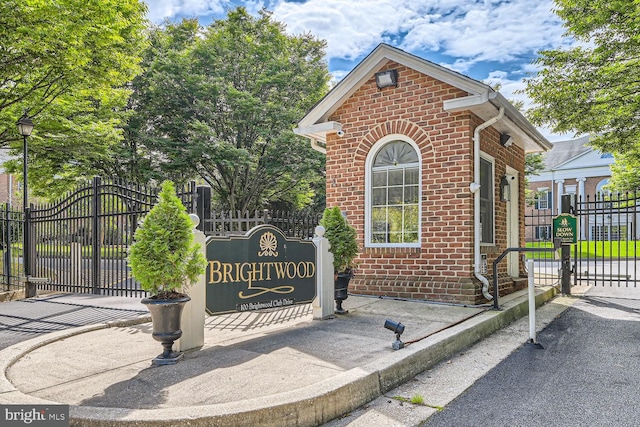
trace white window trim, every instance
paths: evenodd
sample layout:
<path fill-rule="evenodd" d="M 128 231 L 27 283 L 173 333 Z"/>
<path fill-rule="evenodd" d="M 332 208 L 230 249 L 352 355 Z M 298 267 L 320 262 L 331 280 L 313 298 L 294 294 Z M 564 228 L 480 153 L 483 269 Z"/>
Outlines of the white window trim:
<path fill-rule="evenodd" d="M 537 191 L 545 197 L 538 197 L 538 206 L 537 210 L 547 210 L 551 209 L 551 205 L 550 207 L 548 201 L 549 193 L 549 189 L 546 187 L 542 188 L 539 188 Z M 544 201 L 544 207 L 540 206 L 542 201 Z"/>
<path fill-rule="evenodd" d="M 421 225 L 422 221 L 422 159 L 421 152 L 417 144 L 411 139 L 405 135 L 399 134 L 392 134 L 384 137 L 377 141 L 372 147 L 367 155 L 365 166 L 365 247 L 377 247 L 400 248 L 413 247 L 417 248 L 421 247 L 422 235 Z M 387 143 L 397 140 L 409 143 L 416 152 L 418 156 L 419 179 L 418 190 L 419 197 L 418 200 L 418 241 L 415 243 L 371 243 L 371 200 L 372 196 L 371 185 L 372 175 L 371 173 L 374 159 L 381 148 Z"/>
<path fill-rule="evenodd" d="M 480 157 L 486 161 L 490 162 L 492 167 L 491 185 L 493 197 L 492 200 L 492 217 L 493 225 L 492 223 L 493 231 L 493 238 L 492 242 L 483 242 L 481 239 L 480 246 L 495 246 L 496 232 L 496 219 L 495 210 L 496 204 L 495 173 L 495 158 L 492 156 L 484 152 L 480 152 Z M 477 226 L 481 226 L 478 223 Z"/>

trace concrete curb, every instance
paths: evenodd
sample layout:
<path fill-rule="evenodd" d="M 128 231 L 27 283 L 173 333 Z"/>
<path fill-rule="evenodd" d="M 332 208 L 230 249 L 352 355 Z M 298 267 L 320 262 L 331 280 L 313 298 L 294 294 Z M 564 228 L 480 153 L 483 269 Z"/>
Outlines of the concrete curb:
<path fill-rule="evenodd" d="M 443 360 L 468 347 L 519 318 L 528 315 L 528 303 L 526 294 L 504 303 L 501 311 L 485 311 L 463 322 L 392 353 L 360 368 L 355 368 L 322 381 L 297 390 L 256 398 L 221 404 L 187 407 L 148 409 L 131 409 L 79 406 L 71 406 L 70 413 L 72 426 L 102 427 L 129 426 L 143 427 L 184 425 L 189 426 L 295 426 L 317 426 L 352 411 L 369 402 Z M 54 403 L 26 395 L 15 389 L 6 377 L 7 370 L 18 360 L 31 351 L 58 340 L 105 328 L 131 325 L 149 320 L 148 316 L 131 321 L 114 322 L 77 328 L 54 333 L 18 344 L 0 352 L 0 367 L 4 374 L 0 380 L 0 403 L 49 404 Z M 537 307 L 552 299 L 557 293 L 556 287 L 540 288 L 536 296 Z"/>

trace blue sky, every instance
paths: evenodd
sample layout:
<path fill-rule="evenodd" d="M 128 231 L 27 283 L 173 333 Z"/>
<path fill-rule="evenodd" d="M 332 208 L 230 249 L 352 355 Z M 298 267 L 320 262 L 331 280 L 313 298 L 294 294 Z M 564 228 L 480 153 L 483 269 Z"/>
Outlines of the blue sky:
<path fill-rule="evenodd" d="M 378 44 L 384 42 L 489 84 L 501 84 L 500 92 L 509 99 L 524 101 L 527 106 L 530 101 L 516 91 L 524 87 L 523 79 L 535 70 L 532 62 L 539 50 L 571 45 L 572 41 L 565 37 L 562 22 L 552 11 L 554 4 L 552 0 L 262 0 L 247 1 L 227 0 L 144 0 L 149 7 L 148 18 L 155 23 L 187 17 L 198 17 L 203 26 L 215 19 L 224 19 L 226 11 L 241 5 L 253 14 L 263 7 L 273 12 L 274 19 L 286 24 L 288 33 L 295 34 L 307 32 L 327 41 L 326 53 L 330 71 L 336 80 L 340 80 Z M 574 135 L 553 135 L 541 127 L 541 132 L 551 141 L 570 138 Z"/>

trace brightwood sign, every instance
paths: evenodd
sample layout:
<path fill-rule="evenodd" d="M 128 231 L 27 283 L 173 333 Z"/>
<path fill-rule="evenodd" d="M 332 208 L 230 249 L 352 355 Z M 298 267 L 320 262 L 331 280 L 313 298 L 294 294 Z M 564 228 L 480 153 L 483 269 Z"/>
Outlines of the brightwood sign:
<path fill-rule="evenodd" d="M 262 225 L 252 229 L 244 236 L 211 237 L 207 240 L 206 249 L 208 264 L 207 270 L 206 309 L 208 314 L 218 314 L 236 311 L 245 311 L 269 308 L 277 308 L 295 304 L 310 303 L 316 296 L 316 249 L 313 242 L 287 238 L 278 228 L 268 225 Z"/>

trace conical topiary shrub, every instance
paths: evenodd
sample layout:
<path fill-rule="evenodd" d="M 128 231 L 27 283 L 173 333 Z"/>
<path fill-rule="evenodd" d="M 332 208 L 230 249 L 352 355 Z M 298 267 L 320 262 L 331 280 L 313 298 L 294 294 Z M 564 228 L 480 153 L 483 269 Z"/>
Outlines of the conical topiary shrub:
<path fill-rule="evenodd" d="M 158 202 L 143 219 L 135 233 L 133 245 L 130 247 L 128 260 L 134 278 L 139 281 L 142 288 L 150 293 L 151 298 L 160 299 L 171 299 L 183 285 L 188 286 L 196 280 L 200 274 L 204 273 L 206 266 L 206 260 L 199 245 L 194 242 L 193 224 L 184 206 L 175 193 L 174 184 L 170 181 L 163 181 Z"/>

